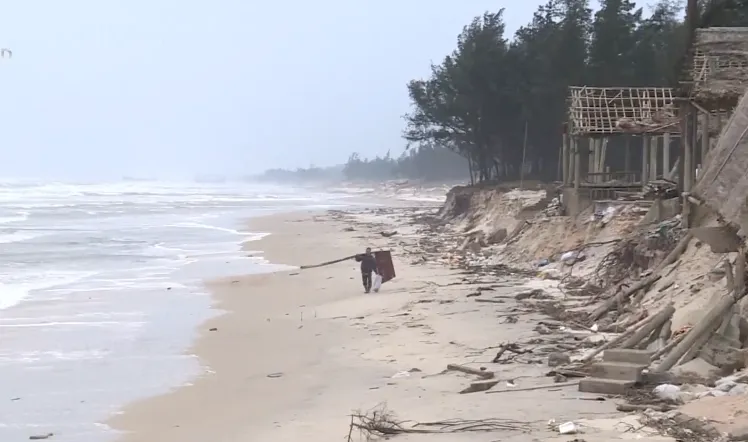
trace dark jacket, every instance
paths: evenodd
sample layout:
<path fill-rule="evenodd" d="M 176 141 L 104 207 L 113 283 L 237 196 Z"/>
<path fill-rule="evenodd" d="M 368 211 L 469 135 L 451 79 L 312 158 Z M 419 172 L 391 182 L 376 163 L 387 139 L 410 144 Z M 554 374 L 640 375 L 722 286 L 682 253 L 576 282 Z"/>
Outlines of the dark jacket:
<path fill-rule="evenodd" d="M 375 258 L 372 254 L 360 254 L 356 255 L 355 259 L 357 262 L 361 262 L 361 269 L 362 273 L 366 273 L 377 272 L 377 266 Z"/>

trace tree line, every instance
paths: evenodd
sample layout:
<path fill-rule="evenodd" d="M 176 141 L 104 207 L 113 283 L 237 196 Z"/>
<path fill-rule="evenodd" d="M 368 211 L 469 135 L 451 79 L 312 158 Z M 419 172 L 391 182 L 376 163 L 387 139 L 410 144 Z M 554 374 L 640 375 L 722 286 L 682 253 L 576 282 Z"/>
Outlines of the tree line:
<path fill-rule="evenodd" d="M 686 6 L 682 0 L 660 0 L 647 9 L 630 0 L 600 0 L 594 15 L 589 0 L 551 0 L 537 9 L 529 23 L 517 30 L 511 38 L 506 36 L 503 9 L 478 15 L 458 34 L 455 49 L 437 64 L 431 65 L 429 77 L 410 81 L 406 86 L 412 109 L 404 116 L 403 136 L 407 143 L 406 152 L 398 158 L 387 156 L 368 159 L 354 153 L 343 166 L 323 171 L 328 177 L 334 171 L 340 179 L 380 180 L 394 178 L 408 178 L 429 180 L 470 178 L 479 181 L 518 179 L 522 169 L 526 176 L 547 180 L 556 179 L 563 127 L 567 120 L 568 86 L 649 87 L 675 87 L 680 77 L 692 27 L 727 26 L 748 26 L 748 0 L 688 0 L 694 22 L 688 27 L 684 20 Z M 297 176 L 319 176 L 323 170 L 312 168 L 287 173 Z M 612 166 L 622 167 L 623 158 L 611 155 Z"/>
<path fill-rule="evenodd" d="M 394 179 L 409 179 L 423 181 L 435 181 L 464 180 L 468 179 L 468 171 L 466 159 L 450 149 L 443 147 L 424 144 L 413 149 L 408 149 L 396 158 L 389 153 L 371 158 L 362 157 L 359 153 L 352 153 L 345 164 L 329 167 L 321 167 L 311 166 L 307 168 L 299 168 L 295 170 L 275 169 L 268 170 L 258 177 L 253 177 L 261 181 L 284 182 L 333 182 L 345 180 L 350 181 L 378 181 Z"/>
<path fill-rule="evenodd" d="M 646 10 L 630 0 L 600 0 L 597 12 L 593 14 L 588 0 L 551 0 L 537 9 L 530 23 L 520 28 L 511 39 L 506 37 L 502 11 L 485 13 L 474 18 L 458 35 L 456 48 L 439 63 L 431 66 L 430 77 L 411 81 L 407 87 L 412 107 L 407 115 L 404 136 L 410 146 L 431 145 L 444 146 L 467 158 L 471 175 L 478 181 L 517 178 L 521 170 L 540 179 L 555 179 L 564 124 L 566 119 L 568 86 L 592 86 L 671 87 L 677 85 L 688 39 L 688 30 L 683 20 L 685 5 L 679 0 L 662 0 Z M 745 26 L 748 22 L 748 0 L 700 1 L 696 26 Z"/>

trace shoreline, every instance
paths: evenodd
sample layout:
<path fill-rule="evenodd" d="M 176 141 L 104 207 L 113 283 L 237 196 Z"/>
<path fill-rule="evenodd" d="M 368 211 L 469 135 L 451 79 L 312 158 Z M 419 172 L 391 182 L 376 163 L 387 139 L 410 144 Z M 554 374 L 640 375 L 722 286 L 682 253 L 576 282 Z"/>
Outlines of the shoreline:
<path fill-rule="evenodd" d="M 124 433 L 119 442 L 166 441 L 300 440 L 324 442 L 347 435 L 353 410 L 369 410 L 382 403 L 404 420 L 502 417 L 515 419 L 538 437 L 557 434 L 547 428 L 548 419 L 576 420 L 583 416 L 615 415 L 615 405 L 578 400 L 570 410 L 569 395 L 578 396 L 575 388 L 512 393 L 511 403 L 496 395 L 456 395 L 471 382 L 468 375 L 443 371 L 448 364 L 462 364 L 477 368 L 490 361 L 496 345 L 534 336 L 533 321 L 545 317 L 539 313 L 528 314 L 531 320 L 497 327 L 498 312 L 517 307 L 483 304 L 478 309 L 468 295 L 477 285 L 500 281 L 493 290 L 508 297 L 532 281 L 511 275 L 465 281 L 464 273 L 440 263 L 412 263 L 408 253 L 394 254 L 398 277 L 375 295 L 363 295 L 356 264 L 351 262 L 306 271 L 292 270 L 228 278 L 208 284 L 214 296 L 213 310 L 224 312 L 200 326 L 198 338 L 191 350 L 208 370 L 191 384 L 163 395 L 131 404 L 108 424 Z M 381 207 L 369 210 L 329 211 L 305 211 L 254 218 L 248 222 L 252 229 L 271 234 L 249 244 L 273 264 L 301 265 L 313 264 L 357 253 L 367 246 L 397 248 L 399 242 L 421 238 L 420 226 L 407 221 L 431 210 Z M 540 363 L 499 365 L 495 370 L 499 379 L 512 379 L 523 387 L 548 383 L 543 357 Z M 511 429 L 497 433 L 504 440 L 526 440 L 526 432 Z M 479 434 L 468 433 L 455 440 L 478 441 Z M 392 228 L 399 234 L 387 239 L 378 233 Z"/>

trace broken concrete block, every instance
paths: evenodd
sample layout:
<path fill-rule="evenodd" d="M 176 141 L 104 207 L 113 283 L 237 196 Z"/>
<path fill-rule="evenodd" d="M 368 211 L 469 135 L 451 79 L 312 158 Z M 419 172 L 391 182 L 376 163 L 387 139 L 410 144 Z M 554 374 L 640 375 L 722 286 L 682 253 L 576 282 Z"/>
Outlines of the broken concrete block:
<path fill-rule="evenodd" d="M 700 358 L 696 358 L 681 365 L 675 367 L 670 370 L 674 375 L 679 376 L 693 375 L 703 379 L 709 379 L 717 376 L 720 371 L 718 367 L 712 365 Z"/>
<path fill-rule="evenodd" d="M 649 350 L 623 349 L 608 349 L 604 351 L 603 358 L 605 362 L 624 362 L 649 365 L 650 359 L 654 352 Z"/>
<path fill-rule="evenodd" d="M 581 392 L 617 395 L 624 394 L 636 383 L 632 381 L 594 378 L 588 377 L 581 380 L 579 384 L 579 391 Z"/>
<path fill-rule="evenodd" d="M 642 372 L 647 366 L 647 365 L 622 362 L 600 362 L 595 364 L 591 367 L 590 376 L 607 379 L 626 380 L 640 382 Z"/>

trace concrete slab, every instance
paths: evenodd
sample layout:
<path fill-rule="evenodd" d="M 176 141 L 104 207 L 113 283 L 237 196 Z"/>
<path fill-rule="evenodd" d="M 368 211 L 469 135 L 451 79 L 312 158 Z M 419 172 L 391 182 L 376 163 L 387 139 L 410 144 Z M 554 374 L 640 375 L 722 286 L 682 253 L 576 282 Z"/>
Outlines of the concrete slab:
<path fill-rule="evenodd" d="M 640 381 L 642 377 L 642 370 L 646 368 L 649 365 L 639 364 L 635 364 L 624 362 L 600 362 L 595 364 L 591 367 L 590 376 L 599 378 L 621 380 L 636 381 Z"/>
<path fill-rule="evenodd" d="M 625 394 L 635 383 L 634 381 L 610 379 L 596 378 L 588 377 L 581 380 L 579 386 L 579 391 L 588 393 L 605 394 L 616 395 Z"/>

